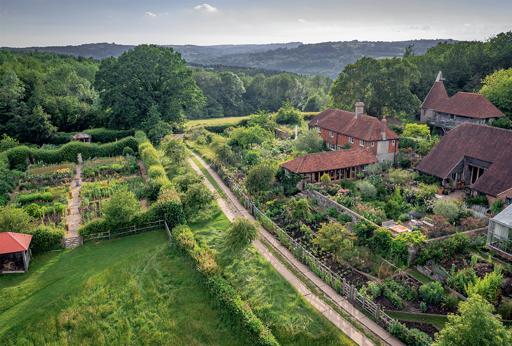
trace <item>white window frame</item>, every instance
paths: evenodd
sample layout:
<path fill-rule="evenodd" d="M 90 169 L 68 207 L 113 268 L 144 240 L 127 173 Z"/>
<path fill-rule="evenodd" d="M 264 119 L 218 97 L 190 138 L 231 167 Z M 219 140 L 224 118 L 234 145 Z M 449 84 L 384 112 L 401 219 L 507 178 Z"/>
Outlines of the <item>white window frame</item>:
<path fill-rule="evenodd" d="M 373 140 L 371 143 L 372 148 L 373 147 L 375 146 L 375 142 Z"/>
<path fill-rule="evenodd" d="M 333 131 L 329 131 L 329 136 L 330 138 L 334 138 L 334 132 Z"/>
<path fill-rule="evenodd" d="M 392 140 L 392 145 L 395 145 L 395 140 Z"/>
<path fill-rule="evenodd" d="M 354 138 L 353 137 L 349 137 L 349 143 L 354 144 Z"/>
<path fill-rule="evenodd" d="M 365 145 L 365 141 L 362 139 L 359 140 L 359 145 L 362 147 L 366 146 Z"/>

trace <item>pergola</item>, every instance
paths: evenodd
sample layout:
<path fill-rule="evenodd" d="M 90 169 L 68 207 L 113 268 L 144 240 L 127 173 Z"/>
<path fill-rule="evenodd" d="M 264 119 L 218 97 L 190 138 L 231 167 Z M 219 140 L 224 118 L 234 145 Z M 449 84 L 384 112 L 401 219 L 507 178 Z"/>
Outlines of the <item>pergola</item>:
<path fill-rule="evenodd" d="M 10 232 L 0 232 L 0 274 L 15 273 L 23 273 L 29 270 L 28 269 L 31 257 L 30 244 L 32 239 L 32 235 Z"/>

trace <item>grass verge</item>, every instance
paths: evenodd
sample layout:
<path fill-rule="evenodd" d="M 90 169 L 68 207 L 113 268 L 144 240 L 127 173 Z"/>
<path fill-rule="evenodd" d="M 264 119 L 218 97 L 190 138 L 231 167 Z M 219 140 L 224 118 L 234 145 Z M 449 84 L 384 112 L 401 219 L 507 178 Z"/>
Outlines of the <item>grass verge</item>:
<path fill-rule="evenodd" d="M 218 194 L 223 198 L 227 198 L 227 196 L 218 183 L 211 175 L 204 166 L 195 156 L 191 155 L 191 160 L 195 163 L 206 178 L 212 185 L 215 189 Z"/>
<path fill-rule="evenodd" d="M 242 253 L 233 253 L 224 247 L 225 232 L 230 227 L 230 222 L 222 212 L 217 209 L 209 221 L 190 225 L 200 242 L 204 242 L 218 253 L 219 262 L 222 266 L 223 275 L 239 293 L 251 306 L 256 315 L 265 322 L 279 342 L 284 345 L 355 345 L 352 341 L 321 315 L 286 281 L 282 278 L 280 274 L 251 246 Z"/>
<path fill-rule="evenodd" d="M 0 277 L 0 345 L 36 344 L 128 344 L 195 345 L 205 344 L 220 345 L 245 345 L 249 340 L 244 340 L 241 333 L 222 321 L 221 314 L 212 304 L 208 292 L 202 285 L 201 279 L 189 259 L 180 254 L 170 252 L 164 232 L 151 232 L 95 244 L 91 243 L 74 250 L 49 253 L 35 257 L 28 274 Z"/>

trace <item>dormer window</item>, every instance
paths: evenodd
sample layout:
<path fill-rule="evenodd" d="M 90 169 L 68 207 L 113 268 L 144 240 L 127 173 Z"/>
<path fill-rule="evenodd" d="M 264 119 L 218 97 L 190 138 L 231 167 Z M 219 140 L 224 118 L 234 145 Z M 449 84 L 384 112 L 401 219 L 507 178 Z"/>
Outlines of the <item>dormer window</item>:
<path fill-rule="evenodd" d="M 365 141 L 361 139 L 360 142 L 360 146 L 363 147 L 365 146 Z"/>
<path fill-rule="evenodd" d="M 374 147 L 375 146 L 375 142 L 371 142 L 371 146 Z"/>
<path fill-rule="evenodd" d="M 354 138 L 353 137 L 349 137 L 349 143 L 353 144 L 354 142 Z"/>
<path fill-rule="evenodd" d="M 329 131 L 329 137 L 334 138 L 334 132 L 333 131 Z"/>

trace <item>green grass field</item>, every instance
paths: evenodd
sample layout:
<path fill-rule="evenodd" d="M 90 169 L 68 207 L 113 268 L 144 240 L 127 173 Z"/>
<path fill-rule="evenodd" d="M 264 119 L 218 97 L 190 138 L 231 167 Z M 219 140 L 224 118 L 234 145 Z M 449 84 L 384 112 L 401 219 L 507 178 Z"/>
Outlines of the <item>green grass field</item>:
<path fill-rule="evenodd" d="M 391 311 L 389 310 L 385 312 L 390 316 L 397 319 L 404 321 L 414 322 L 429 323 L 433 325 L 440 330 L 442 329 L 447 321 L 447 316 L 441 315 L 430 314 L 416 313 L 412 313 L 396 311 Z"/>
<path fill-rule="evenodd" d="M 186 128 L 191 128 L 201 126 L 211 126 L 232 125 L 236 125 L 242 121 L 242 120 L 249 119 L 250 116 L 241 116 L 237 117 L 231 117 L 213 118 L 199 119 L 189 120 L 185 123 Z"/>
<path fill-rule="evenodd" d="M 217 251 L 219 260 L 223 268 L 225 276 L 238 291 L 245 300 L 249 302 L 254 311 L 270 328 L 280 343 L 284 345 L 354 345 L 352 341 L 327 320 L 301 297 L 296 290 L 275 271 L 271 264 L 262 257 L 253 246 L 243 253 L 234 254 L 224 250 L 223 245 L 224 234 L 231 223 L 219 209 L 210 221 L 191 225 L 199 240 L 204 242 Z"/>
<path fill-rule="evenodd" d="M 249 343 L 239 332 L 222 321 L 221 313 L 213 307 L 207 291 L 202 285 L 200 276 L 188 259 L 169 250 L 164 232 L 152 232 L 95 244 L 88 244 L 72 251 L 55 252 L 35 257 L 28 274 L 0 277 L 0 345 L 45 344 L 61 345 L 66 344 L 125 345 L 129 344 L 164 345 L 241 345 Z"/>

